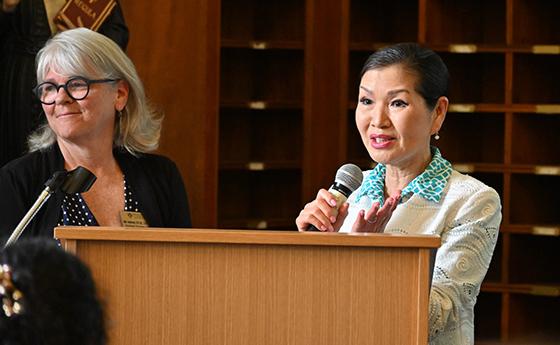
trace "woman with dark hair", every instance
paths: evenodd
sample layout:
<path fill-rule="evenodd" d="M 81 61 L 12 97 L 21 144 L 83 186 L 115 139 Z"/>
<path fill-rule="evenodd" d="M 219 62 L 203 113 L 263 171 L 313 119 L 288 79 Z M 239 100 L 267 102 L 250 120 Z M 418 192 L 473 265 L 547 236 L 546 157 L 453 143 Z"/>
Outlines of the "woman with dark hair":
<path fill-rule="evenodd" d="M 0 297 L 2 305 L 0 312 L 0 345 L 74 345 L 78 344 L 89 345 L 105 345 L 106 338 L 102 308 L 96 296 L 95 286 L 89 270 L 78 258 L 62 250 L 53 240 L 41 239 L 25 239 L 7 247 L 0 255 Z"/>
<path fill-rule="evenodd" d="M 408 234 L 433 234 L 441 236 L 442 243 L 437 252 L 430 295 L 429 324 L 430 344 L 474 344 L 474 306 L 483 279 L 487 271 L 498 236 L 501 217 L 501 206 L 498 193 L 478 180 L 455 171 L 436 147 L 430 145 L 432 135 L 437 142 L 449 103 L 447 92 L 449 77 L 447 67 L 435 52 L 412 43 L 404 43 L 385 48 L 371 55 L 362 70 L 356 114 L 356 124 L 363 142 L 376 166 L 373 170 L 365 171 L 362 184 L 337 211 L 335 197 L 324 189 L 320 190 L 315 200 L 307 204 L 295 221 L 299 230 L 306 231 L 311 224 L 322 231 L 361 232 L 378 232 Z"/>

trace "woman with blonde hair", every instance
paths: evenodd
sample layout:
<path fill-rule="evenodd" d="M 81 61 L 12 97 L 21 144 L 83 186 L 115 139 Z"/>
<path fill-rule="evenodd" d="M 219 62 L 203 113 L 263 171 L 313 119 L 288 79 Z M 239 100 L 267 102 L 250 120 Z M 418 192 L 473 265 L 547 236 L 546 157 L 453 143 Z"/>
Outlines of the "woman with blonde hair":
<path fill-rule="evenodd" d="M 35 66 L 35 59 L 38 52 L 45 44 L 47 40 L 59 32 L 71 28 L 55 19 L 67 2 L 73 3 L 77 1 L 55 0 L 0 0 L 0 167 L 8 162 L 25 154 L 27 149 L 26 139 L 31 132 L 36 129 L 41 120 L 41 104 L 35 99 L 31 90 L 35 84 L 36 71 Z M 129 34 L 121 6 L 117 0 L 114 7 L 98 28 L 98 32 L 112 39 L 124 50 L 127 46 Z"/>
<path fill-rule="evenodd" d="M 105 36 L 87 29 L 80 28 L 63 32 L 52 38 L 38 54 L 36 63 L 38 84 L 34 91 L 42 105 L 47 122 L 29 138 L 30 154 L 9 163 L 0 170 L 0 229 L 5 232 L 14 228 L 43 188 L 44 182 L 55 172 L 63 169 L 70 170 L 82 166 L 93 172 L 97 180 L 88 192 L 69 195 L 58 193 L 51 198 L 30 225 L 27 234 L 52 236 L 52 228 L 58 225 L 111 226 L 123 226 L 123 217 L 132 215 L 151 227 L 190 227 L 190 218 L 187 197 L 181 177 L 174 163 L 165 157 L 148 153 L 158 148 L 162 117 L 149 105 L 141 82 L 132 62 L 116 44 Z"/>

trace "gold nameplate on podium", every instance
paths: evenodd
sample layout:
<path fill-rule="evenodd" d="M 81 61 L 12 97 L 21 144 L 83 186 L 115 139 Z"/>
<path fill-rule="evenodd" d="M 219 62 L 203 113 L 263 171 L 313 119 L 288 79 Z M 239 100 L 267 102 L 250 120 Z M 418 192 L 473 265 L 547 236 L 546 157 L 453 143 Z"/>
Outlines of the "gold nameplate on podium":
<path fill-rule="evenodd" d="M 147 227 L 148 225 L 145 219 L 142 214 L 143 213 L 138 212 L 126 211 L 121 211 L 120 215 L 121 221 L 121 225 L 124 227 Z"/>
<path fill-rule="evenodd" d="M 69 0 L 66 4 L 60 11 L 55 18 L 55 22 L 69 28 L 84 27 L 97 31 L 107 17 L 112 11 L 116 5 L 116 0 Z"/>

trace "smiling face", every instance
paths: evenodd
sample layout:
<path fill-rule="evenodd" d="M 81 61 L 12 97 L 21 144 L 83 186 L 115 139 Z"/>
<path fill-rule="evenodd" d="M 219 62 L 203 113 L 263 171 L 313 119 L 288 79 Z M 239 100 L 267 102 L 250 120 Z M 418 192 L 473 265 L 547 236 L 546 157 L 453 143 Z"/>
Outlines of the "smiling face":
<path fill-rule="evenodd" d="M 356 123 L 363 142 L 373 160 L 383 164 L 405 170 L 410 169 L 422 171 L 431 159 L 430 148 L 430 136 L 438 131 L 444 120 L 448 102 L 446 97 L 440 97 L 434 109 L 430 111 L 423 98 L 416 90 L 418 79 L 416 75 L 403 68 L 401 64 L 397 64 L 386 67 L 367 71 L 361 79 L 358 103 L 356 110 Z"/>
<path fill-rule="evenodd" d="M 89 94 L 82 100 L 77 101 L 68 96 L 64 88 L 60 88 L 57 94 L 54 105 L 42 105 L 43 109 L 50 127 L 56 135 L 58 141 L 66 141 L 76 144 L 94 144 L 104 139 L 112 141 L 114 129 L 116 111 L 123 109 L 126 104 L 128 93 L 128 86 L 122 81 L 111 83 L 99 83 L 91 84 Z M 47 73 L 44 80 L 59 85 L 64 84 L 74 76 L 65 76 L 51 69 Z"/>

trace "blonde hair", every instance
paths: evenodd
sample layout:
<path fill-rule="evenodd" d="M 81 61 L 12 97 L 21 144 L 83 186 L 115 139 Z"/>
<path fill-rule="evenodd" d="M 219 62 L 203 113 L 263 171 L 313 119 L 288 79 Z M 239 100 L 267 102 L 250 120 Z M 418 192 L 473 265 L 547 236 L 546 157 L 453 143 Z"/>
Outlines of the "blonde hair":
<path fill-rule="evenodd" d="M 59 73 L 69 76 L 81 76 L 86 78 L 95 79 L 105 78 L 125 81 L 129 87 L 128 103 L 119 115 L 115 117 L 115 124 L 113 146 L 122 147 L 133 154 L 140 152 L 149 152 L 158 148 L 163 115 L 156 111 L 146 98 L 143 85 L 132 62 L 115 42 L 103 35 L 85 28 L 79 28 L 62 32 L 51 38 L 39 52 L 36 58 L 37 80 L 38 84 L 44 81 L 46 74 L 53 69 Z M 56 135 L 46 123 L 29 136 L 28 143 L 30 151 L 42 150 L 51 146 L 56 140 Z"/>

